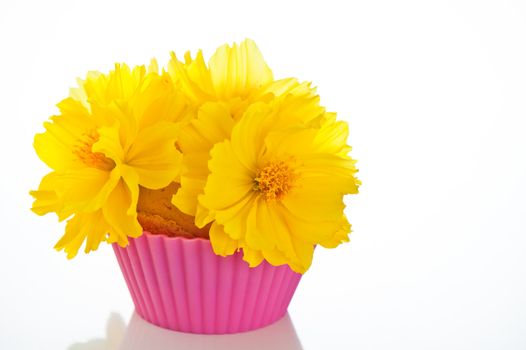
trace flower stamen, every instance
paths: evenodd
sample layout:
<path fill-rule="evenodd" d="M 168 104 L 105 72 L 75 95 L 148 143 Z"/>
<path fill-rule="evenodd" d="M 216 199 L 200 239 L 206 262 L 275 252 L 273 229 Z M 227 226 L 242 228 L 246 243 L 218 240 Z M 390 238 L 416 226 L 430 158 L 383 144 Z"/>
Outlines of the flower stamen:
<path fill-rule="evenodd" d="M 278 161 L 276 162 L 270 162 L 264 167 L 258 170 L 257 174 L 254 180 L 254 190 L 261 192 L 267 201 L 282 199 L 287 193 L 289 193 L 293 186 L 296 178 L 296 174 L 292 170 L 284 161 Z"/>
<path fill-rule="evenodd" d="M 96 168 L 102 170 L 112 170 L 115 166 L 115 162 L 107 157 L 102 153 L 98 152 L 93 152 L 92 149 L 93 145 L 99 140 L 99 135 L 95 129 L 89 132 L 84 134 L 82 138 L 79 139 L 73 149 L 73 153 L 77 156 L 80 161 L 89 167 Z"/>

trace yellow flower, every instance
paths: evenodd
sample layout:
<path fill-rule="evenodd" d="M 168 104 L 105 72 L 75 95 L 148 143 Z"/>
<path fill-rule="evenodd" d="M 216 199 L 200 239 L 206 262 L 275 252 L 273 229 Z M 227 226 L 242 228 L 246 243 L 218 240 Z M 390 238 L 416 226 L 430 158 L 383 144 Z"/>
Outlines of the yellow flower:
<path fill-rule="evenodd" d="M 296 79 L 291 78 L 274 81 L 272 73 L 254 42 L 247 39 L 239 45 L 235 44 L 231 47 L 227 45 L 220 47 L 212 57 L 207 67 L 200 51 L 193 61 L 188 52 L 185 57 L 186 62 L 181 64 L 173 54 L 169 67 L 170 73 L 181 89 L 197 110 L 197 115 L 182 131 L 178 144 L 182 150 L 184 170 L 181 176 L 181 187 L 174 197 L 173 204 L 186 214 L 195 216 L 198 226 L 206 217 L 206 211 L 198 204 L 197 196 L 202 193 L 208 173 L 209 152 L 215 144 L 229 138 L 233 126 L 248 106 L 255 102 L 286 99 L 293 95 L 298 99 L 285 105 L 292 109 L 296 108 L 295 112 L 288 115 L 300 115 L 307 109 L 306 119 L 313 112 L 320 114 L 319 98 L 308 83 L 298 83 Z"/>
<path fill-rule="evenodd" d="M 158 194 L 163 191 L 168 198 L 176 191 L 171 202 L 204 232 L 208 233 L 215 253 L 224 257 L 242 249 L 244 259 L 253 267 L 266 260 L 273 265 L 287 264 L 296 272 L 303 273 L 310 267 L 315 245 L 332 248 L 347 240 L 351 227 L 344 214 L 343 195 L 357 193 L 360 183 L 356 176 L 355 162 L 349 155 L 347 124 L 336 120 L 336 114 L 326 112 L 313 88 L 292 78 L 276 80 L 253 41 L 246 40 L 239 44 L 221 46 L 206 64 L 200 50 L 194 59 L 188 52 L 181 63 L 173 53 L 167 70 L 160 73 L 155 60 L 148 68 L 117 65 L 108 75 L 91 71 L 59 106 L 60 113 L 44 124 L 46 132 L 36 135 L 34 145 L 38 156 L 53 170 L 42 179 L 37 191 L 31 192 L 35 199 L 32 210 L 40 215 L 55 211 L 60 221 L 67 220 L 65 233 L 54 248 L 66 251 L 68 258 L 74 257 L 85 241 L 85 252 L 96 250 L 102 241 L 127 246 L 128 238 L 142 235 L 136 211 L 149 200 L 143 193 Z"/>
<path fill-rule="evenodd" d="M 172 203 L 186 214 L 195 216 L 196 225 L 202 227 L 207 223 L 208 210 L 198 203 L 197 198 L 203 191 L 209 173 L 208 164 L 210 157 L 210 151 L 215 144 L 230 138 L 231 131 L 235 124 L 235 120 L 230 116 L 226 103 L 208 102 L 200 108 L 197 118 L 193 119 L 183 130 L 178 141 L 183 154 L 183 164 L 184 168 L 181 178 L 181 187 L 173 198 Z M 319 106 L 319 98 L 310 94 L 296 95 L 292 91 L 286 95 L 277 97 L 271 101 L 280 117 L 280 123 L 290 125 L 302 124 L 311 121 L 324 113 L 324 109 Z"/>
<path fill-rule="evenodd" d="M 312 117 L 305 117 L 307 109 L 301 110 L 293 102 L 281 101 L 274 104 L 257 103 L 248 109 L 238 124 L 234 126 L 229 139 L 215 145 L 211 152 L 211 158 L 208 164 L 210 171 L 203 193 L 199 198 L 199 203 L 210 212 L 206 221 L 215 220 L 211 226 L 210 239 L 215 252 L 220 255 L 228 255 L 242 247 L 245 260 L 252 266 L 259 264 L 263 258 L 274 265 L 289 264 L 293 270 L 303 274 L 311 264 L 314 247 L 317 243 L 331 248 L 346 240 L 350 227 L 343 215 L 343 194 L 357 193 L 359 182 L 355 177 L 355 162 L 347 154 L 350 149 L 346 144 L 348 132 L 346 123 L 335 121 L 334 114 L 312 113 Z"/>
<path fill-rule="evenodd" d="M 36 135 L 34 145 L 38 155 L 53 171 L 42 180 L 38 190 L 30 193 L 36 198 L 32 210 L 41 215 L 54 211 L 63 220 L 74 215 L 68 221 L 65 234 L 55 247 L 60 250 L 64 249 L 70 258 L 74 257 L 82 243 L 86 240 L 85 252 L 97 249 L 100 241 L 117 242 L 124 247 L 128 242 L 127 237 L 138 237 L 143 231 L 138 223 L 136 210 L 139 190 L 139 185 L 153 189 L 165 187 L 180 175 L 182 157 L 175 144 L 179 128 L 178 122 L 188 119 L 185 100 L 177 93 L 168 74 L 158 75 L 154 62 L 148 71 L 143 67 L 137 67 L 132 70 L 125 65 L 117 65 L 110 74 L 90 73 L 85 81 L 80 81 L 80 88 L 72 90 L 72 96 L 59 103 L 60 114 L 44 124 L 46 132 Z"/>
<path fill-rule="evenodd" d="M 222 104 L 210 102 L 202 106 L 199 111 L 197 118 L 193 119 L 183 130 L 180 135 L 178 143 L 183 154 L 183 172 L 180 180 L 181 186 L 174 196 L 172 202 L 182 212 L 196 217 L 196 222 L 202 222 L 208 213 L 198 202 L 198 195 L 202 193 L 207 178 L 209 173 L 207 164 L 210 157 L 209 152 L 215 144 L 229 138 L 232 129 L 234 125 L 234 121 L 231 117 L 226 106 Z"/>
<path fill-rule="evenodd" d="M 255 43 L 249 38 L 239 44 L 225 45 L 217 49 L 207 65 L 200 50 L 193 60 L 189 51 L 185 55 L 185 63 L 179 61 L 173 52 L 168 67 L 168 71 L 181 90 L 197 109 L 207 102 L 222 102 L 233 118 L 238 119 L 249 105 L 258 101 L 267 101 L 273 96 L 279 96 L 291 93 L 298 95 L 315 95 L 309 83 L 299 83 L 295 78 L 287 78 L 279 80 L 274 80 L 273 74 Z"/>

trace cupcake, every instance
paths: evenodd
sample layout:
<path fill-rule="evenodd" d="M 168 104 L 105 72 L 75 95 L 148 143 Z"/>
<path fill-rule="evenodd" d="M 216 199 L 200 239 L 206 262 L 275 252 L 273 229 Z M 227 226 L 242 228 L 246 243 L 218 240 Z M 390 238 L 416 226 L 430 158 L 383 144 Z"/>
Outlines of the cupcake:
<path fill-rule="evenodd" d="M 209 239 L 209 225 L 199 228 L 194 224 L 194 217 L 186 214 L 177 209 L 172 203 L 172 198 L 180 187 L 178 183 L 173 182 L 169 186 L 157 190 L 153 190 L 142 187 L 139 188 L 139 197 L 137 205 L 138 221 L 142 228 L 149 233 L 163 235 L 171 237 L 198 238 Z"/>
<path fill-rule="evenodd" d="M 138 314 L 147 321 L 165 328 L 186 332 L 212 334 L 233 333 L 256 329 L 275 322 L 284 315 L 301 277 L 310 268 L 315 245 L 331 248 L 349 240 L 350 226 L 344 214 L 343 195 L 358 193 L 355 162 L 349 155 L 348 125 L 319 104 L 319 97 L 309 83 L 302 83 L 293 78 L 276 80 L 253 41 L 246 40 L 238 45 L 220 47 L 206 65 L 200 50 L 194 58 L 188 53 L 181 62 L 173 52 L 167 68 L 160 69 L 154 59 L 149 66 L 130 67 L 120 63 L 108 74 L 90 72 L 58 107 L 60 112 L 44 124 L 46 131 L 35 136 L 34 146 L 38 155 L 52 170 L 31 193 L 35 199 L 32 210 L 39 215 L 55 212 L 60 220 L 67 220 L 65 233 L 54 247 L 73 258 L 83 244 L 86 253 L 97 249 L 101 241 L 112 244 Z"/>

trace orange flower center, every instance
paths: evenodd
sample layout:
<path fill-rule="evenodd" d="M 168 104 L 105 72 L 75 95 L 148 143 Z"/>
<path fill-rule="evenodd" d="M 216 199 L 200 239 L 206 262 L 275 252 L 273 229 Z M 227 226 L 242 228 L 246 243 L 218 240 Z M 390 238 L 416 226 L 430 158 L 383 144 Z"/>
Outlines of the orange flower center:
<path fill-rule="evenodd" d="M 92 149 L 93 144 L 97 142 L 99 138 L 98 132 L 94 130 L 87 133 L 85 133 L 81 139 L 79 139 L 77 143 L 73 149 L 73 152 L 85 165 L 102 170 L 112 170 L 115 166 L 115 162 L 107 157 L 102 153 L 98 152 L 93 152 Z"/>
<path fill-rule="evenodd" d="M 293 187 L 296 175 L 286 163 L 282 161 L 270 162 L 264 167 L 258 171 L 255 180 L 254 189 L 261 192 L 264 195 L 266 200 L 278 200 L 283 198 Z"/>

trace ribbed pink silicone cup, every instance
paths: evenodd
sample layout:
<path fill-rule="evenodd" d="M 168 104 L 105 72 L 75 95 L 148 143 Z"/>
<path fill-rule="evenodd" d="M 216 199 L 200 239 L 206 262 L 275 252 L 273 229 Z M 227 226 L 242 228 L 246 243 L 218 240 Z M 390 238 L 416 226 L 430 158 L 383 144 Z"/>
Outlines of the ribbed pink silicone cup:
<path fill-rule="evenodd" d="M 242 260 L 242 253 L 238 252 L 231 256 L 221 257 L 214 254 L 209 240 L 203 239 L 189 239 L 144 233 L 141 237 L 130 240 L 130 245 L 123 249 L 114 243 L 113 248 L 129 289 L 138 314 L 147 321 L 161 327 L 173 330 L 192 333 L 211 334 L 239 333 L 263 327 L 273 323 L 284 316 L 301 277 L 286 265 L 276 267 L 265 262 L 254 268 L 250 268 L 246 262 Z"/>

